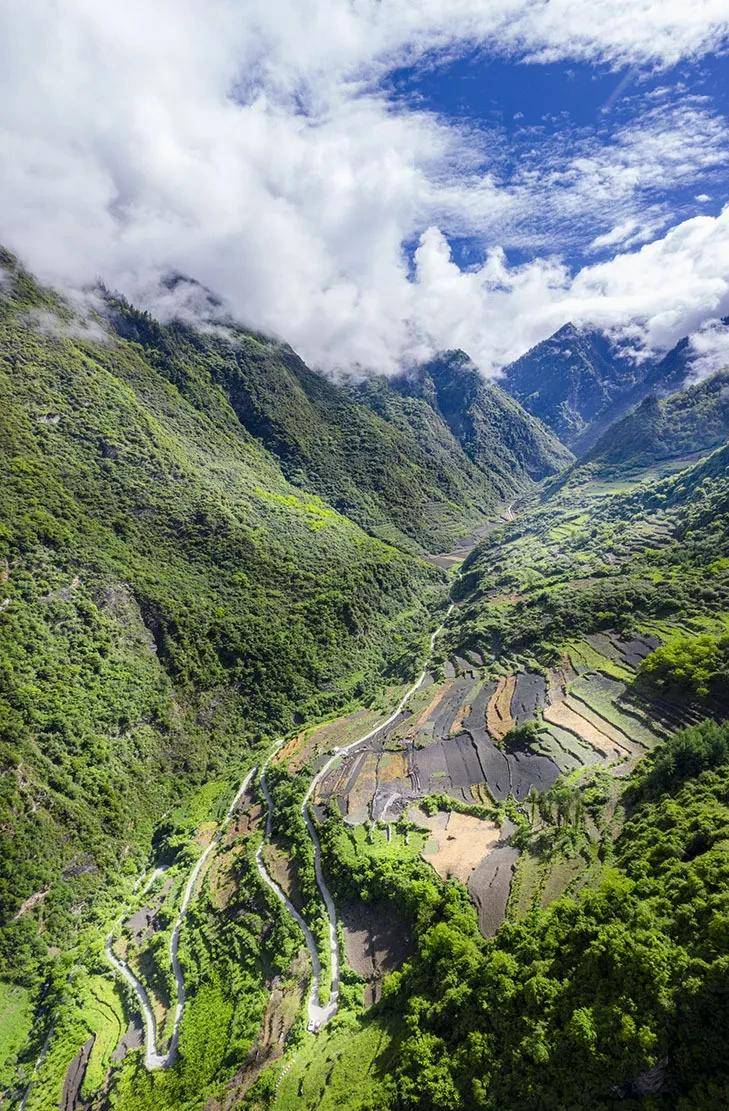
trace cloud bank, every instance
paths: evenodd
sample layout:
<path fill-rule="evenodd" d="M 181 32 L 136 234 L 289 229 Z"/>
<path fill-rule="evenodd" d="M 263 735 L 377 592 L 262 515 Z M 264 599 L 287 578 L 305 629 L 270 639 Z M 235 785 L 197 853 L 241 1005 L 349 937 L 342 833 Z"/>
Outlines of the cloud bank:
<path fill-rule="evenodd" d="M 729 369 L 729 322 L 719 319 L 705 321 L 698 331 L 688 338 L 692 354 L 690 360 L 687 384 L 691 385 L 699 383 L 718 371 Z"/>
<path fill-rule="evenodd" d="M 617 10 L 612 0 L 448 0 L 246 0 L 162 0 L 101 6 L 93 0 L 41 0 L 31 5 L 4 5 L 0 20 L 0 238 L 46 281 L 78 287 L 100 279 L 163 316 L 176 312 L 175 298 L 161 280 L 171 272 L 190 275 L 220 295 L 229 311 L 245 324 L 287 340 L 311 363 L 332 371 L 360 366 L 386 372 L 446 347 L 461 346 L 489 374 L 569 319 L 621 331 L 640 347 L 661 347 L 729 310 L 729 212 L 690 218 L 673 227 L 658 191 L 666 177 L 703 189 L 708 175 L 724 170 L 729 150 L 725 121 L 698 99 L 643 108 L 633 121 L 600 140 L 583 139 L 526 159 L 508 179 L 501 173 L 498 137 L 391 99 L 385 79 L 399 65 L 431 65 L 473 47 L 532 62 L 579 60 L 601 65 L 662 67 L 726 48 L 729 30 L 725 0 L 629 0 Z M 620 249 L 615 258 L 571 272 L 559 258 L 559 241 L 578 229 L 600 250 Z M 474 269 L 455 262 L 450 243 L 460 235 L 482 244 L 485 261 Z M 511 266 L 505 249 L 528 246 L 533 261 Z"/>

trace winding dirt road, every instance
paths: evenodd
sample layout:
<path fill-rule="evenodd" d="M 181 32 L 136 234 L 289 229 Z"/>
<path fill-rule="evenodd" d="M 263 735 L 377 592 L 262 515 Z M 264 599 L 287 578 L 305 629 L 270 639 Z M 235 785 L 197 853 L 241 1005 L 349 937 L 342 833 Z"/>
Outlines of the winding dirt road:
<path fill-rule="evenodd" d="M 214 836 L 191 870 L 185 887 L 178 914 L 171 934 L 169 951 L 172 968 L 176 984 L 177 998 L 172 1033 L 167 1052 L 163 1054 L 158 1051 L 158 1035 L 155 1015 L 147 991 L 126 962 L 113 952 L 113 932 L 108 935 L 105 946 L 106 956 L 118 974 L 122 976 L 132 988 L 137 997 L 145 1027 L 145 1065 L 149 1071 L 169 1067 L 176 1058 L 181 1024 L 186 999 L 183 973 L 178 957 L 180 931 L 194 894 L 195 884 L 207 861 L 219 843 L 241 798 L 246 791 L 256 770 L 254 766 L 243 780 Z"/>
<path fill-rule="evenodd" d="M 321 1004 L 322 965 L 313 933 L 299 912 L 268 871 L 263 860 L 263 842 L 256 852 L 256 864 L 260 876 L 281 902 L 303 933 L 312 964 L 312 980 L 307 1009 L 307 1027 L 315 1033 L 337 1012 L 339 1003 L 340 967 L 336 908 L 323 874 L 320 841 L 309 811 L 309 803 L 318 785 L 338 760 L 369 741 L 396 719 L 425 680 L 436 642 L 454 608 L 451 601 L 443 621 L 430 637 L 424 666 L 418 677 L 404 694 L 390 715 L 367 733 L 344 747 L 337 747 L 310 782 L 302 803 L 301 810 L 314 850 L 315 879 L 327 913 L 331 967 L 330 989 L 327 1003 Z M 156 1020 L 148 993 L 127 963 L 113 952 L 113 932 L 107 936 L 105 948 L 107 958 L 118 974 L 126 980 L 137 997 L 145 1028 L 145 1066 L 150 1070 L 169 1067 L 176 1058 L 181 1024 L 186 998 L 183 974 L 178 955 L 180 931 L 192 898 L 198 877 L 222 836 L 240 799 L 247 789 L 256 769 L 252 768 L 242 783 L 214 837 L 194 866 L 188 879 L 170 941 L 170 958 L 177 989 L 177 1001 L 171 1038 L 166 1053 L 159 1053 Z M 264 839 L 269 841 L 272 827 L 273 803 L 265 777 L 267 766 L 283 742 L 279 741 L 262 766 L 259 781 L 267 809 Z M 511 504 L 505 512 L 513 519 Z"/>
<path fill-rule="evenodd" d="M 312 983 L 308 1004 L 307 1027 L 311 1032 L 317 1032 L 337 1011 L 339 1003 L 340 957 L 337 936 L 337 917 L 335 904 L 324 877 L 321 860 L 321 847 L 315 825 L 309 813 L 309 802 L 319 782 L 328 774 L 335 762 L 373 738 L 398 717 L 411 697 L 424 682 L 436 641 L 455 606 L 451 602 L 441 625 L 431 634 L 424 667 L 416 680 L 404 694 L 394 711 L 385 719 L 367 733 L 346 746 L 335 748 L 328 759 L 311 781 L 302 802 L 301 810 L 314 850 L 314 862 L 316 881 L 327 913 L 331 967 L 330 993 L 327 1002 L 322 1005 L 320 999 L 322 969 L 315 938 L 300 914 L 268 872 L 262 860 L 263 844 L 257 851 L 256 860 L 259 873 L 268 886 L 277 896 L 302 930 L 312 962 Z M 260 785 L 268 809 L 265 830 L 266 839 L 270 838 L 272 823 L 273 803 L 265 779 L 265 770 L 280 743 L 261 768 Z"/>
<path fill-rule="evenodd" d="M 331 994 L 326 1006 L 320 1005 L 320 993 L 322 977 L 322 969 L 316 941 L 311 930 L 303 917 L 268 871 L 263 860 L 263 841 L 256 852 L 256 864 L 260 876 L 282 903 L 289 914 L 295 921 L 303 933 L 312 964 L 312 979 L 307 1007 L 307 1026 L 310 1031 L 318 1030 L 336 1010 L 336 997 L 333 1011 Z M 259 782 L 267 808 L 265 831 L 265 841 L 270 840 L 272 829 L 273 801 L 265 777 L 267 766 L 282 742 L 279 742 L 262 767 Z"/>

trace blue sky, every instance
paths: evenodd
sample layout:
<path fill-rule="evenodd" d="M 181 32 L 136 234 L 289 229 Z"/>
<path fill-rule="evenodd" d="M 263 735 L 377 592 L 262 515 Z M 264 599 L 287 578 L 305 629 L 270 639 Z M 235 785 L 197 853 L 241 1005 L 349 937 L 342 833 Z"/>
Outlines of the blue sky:
<path fill-rule="evenodd" d="M 384 86 L 395 101 L 412 108 L 436 113 L 456 127 L 476 128 L 485 147 L 483 170 L 494 173 L 506 189 L 520 180 L 527 165 L 536 172 L 576 157 L 593 157 L 618 145 L 626 131 L 653 133 L 665 122 L 668 131 L 672 116 L 690 109 L 701 120 L 724 121 L 729 117 L 729 63 L 725 56 L 712 56 L 657 71 L 652 67 L 633 65 L 616 69 L 572 61 L 547 64 L 530 64 L 501 58 L 481 49 L 471 49 L 454 60 L 404 67 L 389 74 Z M 636 233 L 647 210 L 663 226 L 700 214 L 718 215 L 729 196 L 729 166 L 720 158 L 729 148 L 729 134 L 717 145 L 712 134 L 709 143 L 710 163 L 698 159 L 677 178 L 669 172 L 657 182 L 652 174 L 638 181 L 629 198 L 618 199 L 600 213 L 592 212 L 583 224 L 551 228 L 551 244 L 573 268 L 614 254 L 615 243 L 592 246 L 599 230 L 606 233 L 623 219 L 636 219 Z M 510 260 L 522 263 L 534 254 L 534 243 L 523 228 L 508 228 L 500 238 Z M 484 242 L 478 237 L 451 236 L 452 253 L 462 266 L 474 265 L 484 258 Z"/>
<path fill-rule="evenodd" d="M 206 311 L 190 283 L 165 281 L 169 273 L 189 275 L 215 293 L 238 321 L 293 344 L 310 363 L 328 372 L 395 372 L 453 346 L 464 349 L 488 376 L 567 322 L 601 328 L 644 359 L 688 335 L 700 335 L 701 352 L 717 342 L 716 319 L 729 313 L 729 7 L 726 0 L 392 0 L 130 0 L 120 7 L 79 0 L 40 0 L 0 8 L 0 241 L 16 251 L 41 278 L 79 293 L 99 277 L 163 319 L 178 315 L 197 321 Z"/>

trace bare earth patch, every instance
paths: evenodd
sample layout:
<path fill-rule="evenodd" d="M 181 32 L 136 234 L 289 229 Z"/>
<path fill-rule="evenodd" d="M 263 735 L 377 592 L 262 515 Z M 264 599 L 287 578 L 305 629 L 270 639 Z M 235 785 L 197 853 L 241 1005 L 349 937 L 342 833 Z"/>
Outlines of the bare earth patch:
<path fill-rule="evenodd" d="M 406 927 L 394 908 L 381 904 L 371 905 L 356 901 L 340 906 L 339 913 L 342 921 L 346 958 L 350 967 L 366 981 L 364 996 L 367 1007 L 378 1001 L 381 995 L 381 985 L 384 975 L 399 967 L 412 951 L 412 942 Z"/>
<path fill-rule="evenodd" d="M 408 818 L 432 834 L 423 851 L 423 857 L 444 880 L 453 876 L 465 884 L 484 857 L 500 840 L 500 829 L 496 823 L 468 815 L 450 811 L 427 815 L 418 807 L 409 807 Z"/>
<path fill-rule="evenodd" d="M 486 937 L 494 936 L 505 917 L 518 850 L 510 845 L 502 843 L 493 848 L 484 858 L 472 874 L 468 884 L 469 891 L 478 910 L 479 924 L 482 934 Z"/>
<path fill-rule="evenodd" d="M 487 710 L 487 726 L 489 734 L 497 741 L 502 740 L 510 730 L 514 728 L 515 722 L 511 714 L 511 704 L 516 685 L 516 676 L 511 676 L 499 679 L 496 690 L 490 699 Z"/>

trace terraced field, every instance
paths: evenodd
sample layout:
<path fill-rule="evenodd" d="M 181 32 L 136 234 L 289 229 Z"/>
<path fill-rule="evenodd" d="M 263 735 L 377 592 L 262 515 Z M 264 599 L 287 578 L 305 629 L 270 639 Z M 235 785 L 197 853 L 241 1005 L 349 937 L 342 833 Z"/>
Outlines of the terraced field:
<path fill-rule="evenodd" d="M 485 667 L 455 654 L 448 659 L 443 681 L 432 680 L 417 708 L 406 707 L 397 720 L 340 761 L 319 783 L 314 801 L 321 817 L 332 803 L 348 825 L 388 824 L 403 818 L 431 834 L 422 855 L 441 876 L 461 879 L 473 897 L 484 934 L 493 933 L 505 914 L 511 878 L 518 853 L 509 842 L 510 829 L 503 810 L 509 799 L 523 805 L 535 792 L 546 792 L 563 775 L 577 775 L 592 767 L 610 768 L 620 778 L 671 728 L 695 719 L 691 706 L 644 701 L 633 684 L 640 661 L 660 642 L 654 634 L 626 637 L 611 631 L 572 642 L 557 665 L 542 671 L 523 669 L 490 679 Z M 452 799 L 454 808 L 426 816 L 416 803 L 433 795 Z M 492 807 L 493 822 L 457 812 L 459 807 L 485 803 Z"/>

